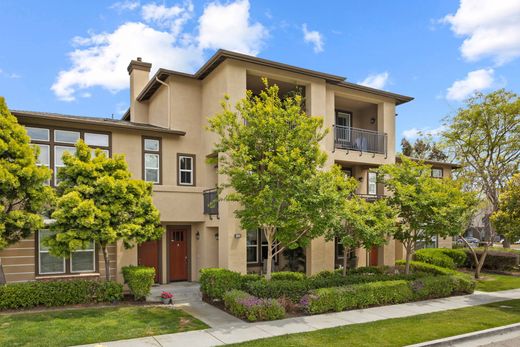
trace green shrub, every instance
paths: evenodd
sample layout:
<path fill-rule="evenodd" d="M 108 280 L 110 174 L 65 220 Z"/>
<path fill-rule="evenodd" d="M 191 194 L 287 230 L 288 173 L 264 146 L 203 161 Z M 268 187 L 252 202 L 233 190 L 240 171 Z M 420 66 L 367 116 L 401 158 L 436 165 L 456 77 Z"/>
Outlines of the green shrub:
<path fill-rule="evenodd" d="M 223 296 L 224 304 L 227 310 L 234 315 L 240 318 L 246 319 L 249 321 L 274 320 L 283 318 L 285 315 L 285 310 L 279 302 L 273 299 L 261 299 L 240 290 L 233 290 L 226 292 Z"/>
<path fill-rule="evenodd" d="M 445 297 L 449 296 L 453 293 L 455 284 L 453 280 L 452 276 L 447 276 L 444 275 L 440 276 L 430 276 L 422 277 L 409 283 L 414 293 L 414 300 L 422 300 Z"/>
<path fill-rule="evenodd" d="M 442 249 L 434 248 L 427 248 L 425 249 L 421 249 L 415 252 L 414 256 L 414 260 L 446 268 L 452 269 L 456 268 L 454 261 L 451 257 L 443 253 Z"/>
<path fill-rule="evenodd" d="M 272 273 L 271 278 L 272 281 L 283 280 L 301 281 L 305 279 L 306 277 L 304 273 L 298 272 L 282 271 L 280 272 L 276 272 Z"/>
<path fill-rule="evenodd" d="M 426 263 L 417 261 L 410 261 L 410 268 L 411 272 L 416 273 L 421 273 L 437 275 L 453 275 L 457 273 L 456 271 L 431 264 Z M 400 267 L 402 272 L 404 270 L 405 262 L 404 260 L 399 260 L 395 262 L 396 266 Z"/>
<path fill-rule="evenodd" d="M 309 291 L 309 285 L 307 280 L 296 281 L 294 280 L 281 280 L 269 281 L 264 279 L 262 280 L 253 282 L 249 282 L 244 285 L 244 290 L 250 294 L 260 298 L 272 298 L 276 299 L 284 297 L 289 299 L 295 303 L 299 302 L 302 297 Z"/>
<path fill-rule="evenodd" d="M 470 276 L 463 274 L 457 274 L 452 276 L 453 286 L 454 284 L 454 289 L 453 294 L 470 294 L 474 292 L 476 285 L 475 279 L 474 281 Z"/>
<path fill-rule="evenodd" d="M 200 290 L 205 297 L 211 300 L 222 300 L 225 292 L 235 289 L 241 289 L 243 285 L 242 277 L 240 273 L 225 269 L 217 268 L 206 268 L 200 270 Z M 251 279 L 252 277 L 248 275 L 247 279 Z"/>
<path fill-rule="evenodd" d="M 370 266 L 366 267 L 359 267 L 354 269 L 350 269 L 347 274 L 384 274 L 388 271 L 389 267 L 387 266 Z"/>
<path fill-rule="evenodd" d="M 502 249 L 492 248 L 489 249 L 485 260 L 483 265 L 483 269 L 488 270 L 501 271 L 505 271 L 510 270 L 519 265 L 519 261 L 520 255 L 517 250 L 508 250 Z M 467 267 L 474 267 L 475 265 L 473 260 L 473 256 L 470 250 L 466 248 L 467 260 Z M 479 258 L 483 252 L 483 249 L 479 248 L 475 250 Z"/>
<path fill-rule="evenodd" d="M 457 249 L 441 248 L 443 254 L 447 255 L 448 256 L 452 259 L 454 263 L 457 268 L 462 267 L 465 265 L 467 257 L 465 251 L 462 249 Z"/>
<path fill-rule="evenodd" d="M 83 280 L 75 279 L 73 280 L 46 281 L 15 283 L 0 286 L 0 309 L 10 309 L 29 308 L 39 306 L 45 306 L 49 307 L 100 302 L 110 302 L 122 299 L 122 285 L 114 282 L 101 282 L 89 280 Z"/>
<path fill-rule="evenodd" d="M 401 279 L 408 280 L 414 279 L 418 276 L 415 274 L 406 275 L 402 274 L 376 274 L 368 272 L 367 273 L 357 274 L 351 274 L 349 273 L 345 276 L 339 275 L 339 274 L 327 277 L 321 276 L 313 276 L 308 278 L 309 286 L 310 289 L 326 288 L 356 284 L 367 283 L 381 281 L 386 281 L 397 280 Z"/>
<path fill-rule="evenodd" d="M 127 266 L 122 268 L 122 271 L 125 283 L 127 283 L 131 292 L 134 296 L 135 300 L 144 300 L 150 293 L 151 288 L 154 282 L 155 274 L 155 270 L 153 267 L 135 266 Z"/>
<path fill-rule="evenodd" d="M 314 314 L 332 311 L 341 311 L 345 310 L 372 306 L 394 304 L 406 302 L 413 300 L 414 294 L 410 286 L 408 281 L 400 280 L 395 281 L 375 282 L 340 287 L 323 288 L 312 291 L 309 295 L 303 297 L 300 303 L 308 313 Z"/>

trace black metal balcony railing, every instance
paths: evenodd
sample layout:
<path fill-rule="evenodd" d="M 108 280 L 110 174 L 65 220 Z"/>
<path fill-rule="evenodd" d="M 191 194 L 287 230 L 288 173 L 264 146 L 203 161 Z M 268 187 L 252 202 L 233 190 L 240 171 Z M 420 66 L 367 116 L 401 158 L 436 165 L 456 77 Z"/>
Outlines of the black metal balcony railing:
<path fill-rule="evenodd" d="M 214 189 L 208 189 L 203 191 L 203 201 L 204 205 L 203 208 L 204 214 L 209 215 L 217 215 L 219 214 L 218 205 L 218 193 L 216 188 L 212 188 Z"/>
<path fill-rule="evenodd" d="M 355 194 L 358 196 L 363 199 L 364 199 L 369 202 L 372 202 L 381 199 L 385 197 L 385 195 L 379 194 Z"/>
<path fill-rule="evenodd" d="M 334 134 L 335 148 L 380 154 L 387 154 L 387 134 L 374 131 L 349 127 L 346 126 L 334 125 Z"/>

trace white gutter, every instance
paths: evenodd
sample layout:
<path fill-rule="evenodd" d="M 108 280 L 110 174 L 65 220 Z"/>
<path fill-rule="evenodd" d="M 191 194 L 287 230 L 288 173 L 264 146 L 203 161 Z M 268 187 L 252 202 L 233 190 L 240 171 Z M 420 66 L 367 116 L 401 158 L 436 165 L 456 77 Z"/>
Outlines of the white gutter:
<path fill-rule="evenodd" d="M 171 111 L 170 102 L 171 96 L 170 89 L 170 85 L 162 81 L 156 76 L 155 78 L 157 82 L 167 87 L 168 91 L 168 129 L 171 130 Z"/>

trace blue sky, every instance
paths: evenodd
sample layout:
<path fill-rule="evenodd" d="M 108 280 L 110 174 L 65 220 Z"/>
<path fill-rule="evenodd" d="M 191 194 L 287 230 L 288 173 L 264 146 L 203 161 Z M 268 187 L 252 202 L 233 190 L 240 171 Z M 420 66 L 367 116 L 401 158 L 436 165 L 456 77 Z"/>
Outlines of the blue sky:
<path fill-rule="evenodd" d="M 0 10 L 2 14 L 0 64 L 0 95 L 6 97 L 9 108 L 104 117 L 120 117 L 129 104 L 127 66 L 130 59 L 139 56 L 154 64 L 153 69 L 163 67 L 192 73 L 220 47 L 256 55 L 260 57 L 343 76 L 352 82 L 363 83 L 390 91 L 412 96 L 415 100 L 398 108 L 398 135 L 413 138 L 418 130 L 437 132 L 443 118 L 455 112 L 463 99 L 476 90 L 489 91 L 503 87 L 518 93 L 520 88 L 520 0 L 427 1 L 324 1 L 320 2 L 290 1 L 133 1 L 47 1 L 1 0 Z"/>

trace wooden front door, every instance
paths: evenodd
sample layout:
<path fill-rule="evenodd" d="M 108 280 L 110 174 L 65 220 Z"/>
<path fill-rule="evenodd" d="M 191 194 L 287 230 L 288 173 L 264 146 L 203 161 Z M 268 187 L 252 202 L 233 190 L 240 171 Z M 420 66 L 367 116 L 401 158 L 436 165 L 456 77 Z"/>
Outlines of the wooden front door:
<path fill-rule="evenodd" d="M 160 251 L 161 245 L 160 241 L 149 241 L 145 242 L 138 246 L 138 265 L 143 266 L 151 267 L 155 268 L 156 275 L 155 276 L 155 282 L 159 284 L 161 279 L 160 262 Z"/>
<path fill-rule="evenodd" d="M 189 227 L 181 227 L 173 226 L 168 228 L 169 240 L 169 281 L 179 281 L 188 280 L 188 235 Z"/>
<path fill-rule="evenodd" d="M 370 266 L 377 266 L 378 264 L 378 247 L 373 247 L 370 252 Z"/>

